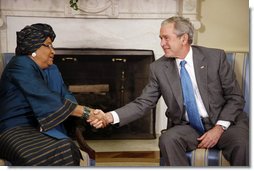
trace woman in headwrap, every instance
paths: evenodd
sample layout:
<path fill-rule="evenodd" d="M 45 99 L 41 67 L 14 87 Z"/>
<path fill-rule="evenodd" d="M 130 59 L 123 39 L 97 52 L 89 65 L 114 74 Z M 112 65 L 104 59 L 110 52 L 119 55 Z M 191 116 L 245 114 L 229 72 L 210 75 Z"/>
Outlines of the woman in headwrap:
<path fill-rule="evenodd" d="M 79 165 L 81 157 L 79 149 L 70 138 L 66 135 L 66 131 L 63 126 L 63 122 L 71 116 L 85 118 L 92 117 L 93 109 L 84 106 L 78 105 L 75 99 L 72 95 L 66 88 L 57 67 L 53 64 L 53 60 L 55 52 L 52 44 L 55 38 L 55 34 L 51 27 L 46 24 L 39 23 L 27 26 L 17 33 L 17 41 L 16 54 L 4 69 L 0 82 L 0 158 L 3 158 L 18 166 L 27 165 L 31 166 L 38 165 L 48 166 Z"/>

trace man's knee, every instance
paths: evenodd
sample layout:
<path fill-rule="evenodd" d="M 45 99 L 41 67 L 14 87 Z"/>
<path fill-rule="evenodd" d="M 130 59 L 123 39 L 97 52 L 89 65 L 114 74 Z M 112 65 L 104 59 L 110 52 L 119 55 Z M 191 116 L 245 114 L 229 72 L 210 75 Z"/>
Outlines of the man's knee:
<path fill-rule="evenodd" d="M 160 136 L 159 141 L 159 147 L 169 146 L 177 142 L 180 137 L 179 138 L 179 134 L 175 133 L 175 131 L 168 131 L 170 130 L 167 131 Z"/>

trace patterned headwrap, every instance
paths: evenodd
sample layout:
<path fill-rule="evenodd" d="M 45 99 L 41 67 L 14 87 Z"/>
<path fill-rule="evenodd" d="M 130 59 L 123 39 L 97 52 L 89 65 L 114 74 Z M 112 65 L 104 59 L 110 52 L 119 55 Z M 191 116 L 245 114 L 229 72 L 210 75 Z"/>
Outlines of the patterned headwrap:
<path fill-rule="evenodd" d="M 47 24 L 39 23 L 36 24 L 32 24 L 31 26 L 27 26 L 25 27 L 20 31 L 16 33 L 17 37 L 17 40 L 16 55 L 29 55 L 36 51 L 49 36 L 52 41 L 53 42 L 56 36 L 51 26 Z"/>

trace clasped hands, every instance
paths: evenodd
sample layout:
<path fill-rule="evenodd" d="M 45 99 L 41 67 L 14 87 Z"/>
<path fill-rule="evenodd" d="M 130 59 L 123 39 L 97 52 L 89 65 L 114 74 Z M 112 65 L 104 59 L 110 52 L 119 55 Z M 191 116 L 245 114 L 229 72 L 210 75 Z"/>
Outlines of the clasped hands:
<path fill-rule="evenodd" d="M 88 123 L 90 123 L 90 125 L 98 129 L 99 128 L 104 128 L 109 124 L 113 122 L 113 118 L 112 114 L 108 112 L 109 113 L 104 113 L 102 110 L 96 109 L 92 111 L 91 110 L 89 118 L 87 120 Z"/>

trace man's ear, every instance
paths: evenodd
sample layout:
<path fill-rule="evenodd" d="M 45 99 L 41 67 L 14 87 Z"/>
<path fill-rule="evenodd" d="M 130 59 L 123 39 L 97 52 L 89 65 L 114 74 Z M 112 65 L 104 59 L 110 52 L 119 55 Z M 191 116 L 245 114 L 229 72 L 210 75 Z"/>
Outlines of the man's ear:
<path fill-rule="evenodd" d="M 188 37 L 189 37 L 187 33 L 186 33 L 181 36 L 181 40 L 183 44 L 187 44 L 188 42 Z"/>

